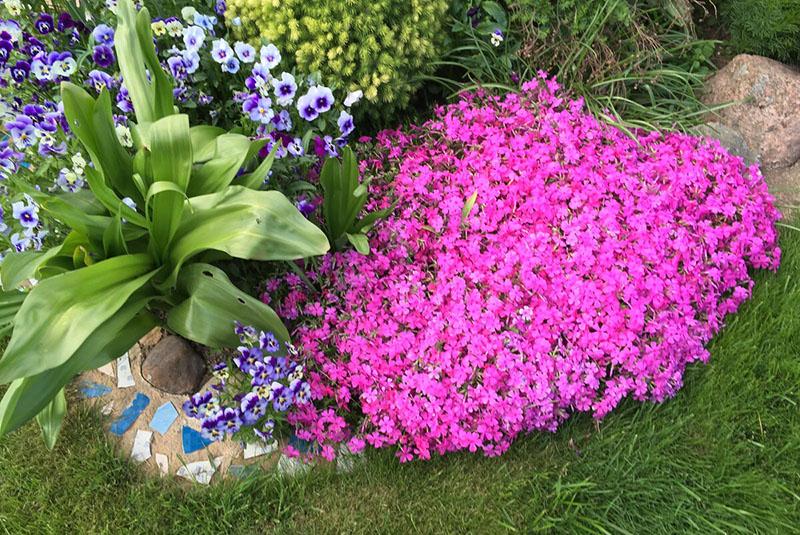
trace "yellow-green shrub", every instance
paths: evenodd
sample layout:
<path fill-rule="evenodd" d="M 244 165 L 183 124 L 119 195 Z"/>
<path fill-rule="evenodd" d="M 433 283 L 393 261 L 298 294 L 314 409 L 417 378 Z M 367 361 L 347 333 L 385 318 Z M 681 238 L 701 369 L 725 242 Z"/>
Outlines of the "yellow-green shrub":
<path fill-rule="evenodd" d="M 420 82 L 420 75 L 430 73 L 440 51 L 448 3 L 442 0 L 229 0 L 226 21 L 240 19 L 243 38 L 253 41 L 262 38 L 275 44 L 283 55 L 285 68 L 295 65 L 300 73 L 320 72 L 324 83 L 347 91 L 361 89 L 372 108 L 383 114 L 405 105 Z"/>

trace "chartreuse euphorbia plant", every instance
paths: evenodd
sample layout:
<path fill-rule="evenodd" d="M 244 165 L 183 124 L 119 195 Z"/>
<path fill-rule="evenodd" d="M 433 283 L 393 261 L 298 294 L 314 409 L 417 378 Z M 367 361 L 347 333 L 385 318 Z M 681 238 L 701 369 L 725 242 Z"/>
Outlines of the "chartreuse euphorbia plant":
<path fill-rule="evenodd" d="M 0 437 L 36 417 L 50 446 L 55 443 L 65 410 L 64 386 L 78 373 L 101 366 L 122 354 L 150 329 L 162 322 L 176 334 L 215 348 L 237 344 L 232 325 L 237 319 L 288 340 L 288 332 L 272 309 L 233 286 L 224 272 L 207 262 L 222 258 L 289 261 L 323 254 L 330 248 L 324 233 L 310 222 L 279 192 L 250 189 L 261 185 L 271 163 L 270 157 L 249 174 L 238 173 L 263 146 L 247 137 L 210 126 L 190 126 L 186 115 L 175 113 L 171 83 L 159 64 L 154 49 L 147 10 L 136 13 L 130 0 L 120 2 L 115 40 L 121 73 L 134 105 L 137 123 L 133 129 L 136 154 L 131 155 L 117 140 L 108 92 L 95 99 L 78 86 L 63 83 L 62 97 L 69 126 L 90 155 L 94 166 L 86 170 L 91 195 L 74 194 L 52 195 L 29 191 L 45 211 L 71 229 L 61 245 L 41 253 L 29 252 L 7 256 L 0 271 L 3 289 L 0 301 L 0 326 L 12 335 L 0 363 L 0 384 L 11 383 L 0 405 Z M 31 278 L 40 281 L 27 293 L 17 288 Z"/>

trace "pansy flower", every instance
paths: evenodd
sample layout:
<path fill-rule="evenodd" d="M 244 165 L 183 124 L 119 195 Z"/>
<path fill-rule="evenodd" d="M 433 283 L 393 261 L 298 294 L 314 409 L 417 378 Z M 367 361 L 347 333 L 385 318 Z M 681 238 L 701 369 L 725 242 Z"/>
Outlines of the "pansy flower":
<path fill-rule="evenodd" d="M 274 77 L 271 82 L 273 87 L 277 103 L 281 106 L 286 106 L 290 105 L 297 91 L 297 85 L 294 76 L 287 72 L 282 72 L 280 79 Z"/>
<path fill-rule="evenodd" d="M 12 53 L 14 49 L 13 45 L 10 41 L 6 40 L 0 40 L 0 66 L 5 66 Z"/>
<path fill-rule="evenodd" d="M 90 71 L 85 82 L 88 86 L 94 88 L 96 92 L 100 92 L 104 89 L 112 89 L 115 84 L 115 79 L 106 72 L 94 69 Z"/>
<path fill-rule="evenodd" d="M 234 45 L 234 49 L 237 57 L 244 63 L 254 63 L 256 55 L 255 48 L 251 45 L 247 43 L 241 42 L 236 42 Z"/>
<path fill-rule="evenodd" d="M 221 17 L 224 16 L 227 6 L 225 0 L 216 0 L 214 7 L 214 10 L 217 15 Z"/>
<path fill-rule="evenodd" d="M 13 216 L 24 228 L 29 229 L 35 228 L 39 225 L 38 214 L 38 206 L 29 198 L 27 203 L 19 201 L 12 204 Z"/>
<path fill-rule="evenodd" d="M 343 110 L 342 110 L 337 121 L 338 126 L 340 130 L 342 136 L 348 136 L 355 128 L 352 115 Z"/>
<path fill-rule="evenodd" d="M 252 425 L 262 418 L 266 413 L 268 406 L 268 401 L 260 397 L 254 392 L 250 392 L 243 397 L 240 406 L 240 410 L 244 423 L 248 425 Z"/>
<path fill-rule="evenodd" d="M 13 142 L 18 149 L 23 150 L 36 144 L 36 131 L 32 119 L 25 115 L 17 115 L 14 120 L 5 123 L 4 128 L 11 136 Z"/>
<path fill-rule="evenodd" d="M 10 236 L 10 241 L 13 247 L 16 252 L 22 252 L 26 250 L 30 247 L 31 243 L 31 238 L 24 234 L 15 233 Z"/>
<path fill-rule="evenodd" d="M 348 93 L 343 103 L 345 107 L 350 107 L 359 102 L 363 95 L 363 91 L 359 89 Z"/>
<path fill-rule="evenodd" d="M 223 64 L 233 57 L 234 59 L 234 52 L 229 45 L 224 39 L 217 39 L 212 42 L 212 50 L 211 54 L 214 61 L 220 64 Z"/>
<path fill-rule="evenodd" d="M 299 98 L 296 106 L 300 116 L 307 121 L 313 121 L 319 116 L 319 112 L 314 104 L 314 95 L 307 93 Z"/>
<path fill-rule="evenodd" d="M 276 353 L 280 348 L 280 344 L 278 340 L 275 335 L 271 332 L 261 332 L 259 335 L 259 347 L 263 350 L 270 353 Z"/>
<path fill-rule="evenodd" d="M 214 442 L 220 441 L 224 439 L 225 433 L 224 425 L 220 425 L 220 423 L 218 415 L 214 415 L 203 419 L 201 423 L 201 435 L 207 440 Z"/>
<path fill-rule="evenodd" d="M 113 51 L 108 45 L 98 45 L 93 48 L 92 59 L 100 68 L 109 68 L 115 61 L 115 56 Z"/>
<path fill-rule="evenodd" d="M 54 22 L 53 18 L 50 14 L 46 13 L 41 13 L 37 18 L 34 23 L 34 27 L 38 33 L 44 35 L 48 34 L 52 32 L 54 28 Z"/>
<path fill-rule="evenodd" d="M 271 100 L 265 97 L 261 97 L 257 95 L 252 95 L 243 102 L 243 112 L 247 114 L 251 120 L 264 124 L 269 123 L 274 116 L 274 112 L 271 108 Z"/>
<path fill-rule="evenodd" d="M 193 25 L 186 28 L 183 32 L 183 41 L 187 50 L 199 50 L 203 45 L 205 38 L 205 31 L 199 26 Z"/>
<path fill-rule="evenodd" d="M 187 71 L 185 61 L 183 57 L 176 56 L 172 56 L 167 59 L 167 63 L 171 73 L 174 78 L 179 81 L 185 79 L 187 76 Z"/>
<path fill-rule="evenodd" d="M 227 73 L 234 74 L 239 71 L 240 65 L 239 60 L 235 57 L 229 57 L 222 65 L 222 70 Z"/>
<path fill-rule="evenodd" d="M 26 80 L 30 72 L 30 63 L 24 60 L 19 60 L 10 69 L 12 78 L 16 83 L 20 84 Z"/>
<path fill-rule="evenodd" d="M 291 406 L 293 393 L 288 387 L 281 385 L 280 388 L 275 388 L 273 391 L 273 409 L 279 412 L 285 412 Z"/>
<path fill-rule="evenodd" d="M 58 177 L 55 184 L 64 191 L 67 192 L 73 193 L 81 189 L 84 185 L 84 179 L 73 170 L 68 168 L 62 168 L 59 173 Z"/>
<path fill-rule="evenodd" d="M 95 27 L 91 34 L 92 38 L 94 39 L 97 44 L 102 44 L 110 47 L 114 45 L 114 37 L 115 33 L 113 28 L 105 24 L 100 24 Z"/>
<path fill-rule="evenodd" d="M 262 46 L 260 50 L 260 59 L 261 63 L 265 65 L 269 69 L 275 68 L 279 64 L 281 60 L 281 56 L 279 50 L 275 45 L 270 43 L 270 44 Z"/>
<path fill-rule="evenodd" d="M 256 436 L 266 443 L 271 443 L 274 439 L 273 435 L 275 426 L 275 420 L 267 420 L 263 425 L 261 429 L 253 429 Z"/>

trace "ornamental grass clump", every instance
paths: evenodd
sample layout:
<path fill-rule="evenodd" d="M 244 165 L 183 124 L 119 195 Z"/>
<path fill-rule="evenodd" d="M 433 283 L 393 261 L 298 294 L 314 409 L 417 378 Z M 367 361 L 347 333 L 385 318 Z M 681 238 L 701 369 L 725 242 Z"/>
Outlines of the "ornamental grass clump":
<path fill-rule="evenodd" d="M 284 289 L 277 311 L 284 317 L 299 320 L 293 339 L 313 363 L 308 375 L 316 406 L 305 405 L 293 415 L 304 439 L 350 441 L 350 448 L 395 446 L 402 461 L 462 450 L 500 455 L 520 433 L 556 429 L 571 413 L 586 412 L 602 419 L 626 397 L 659 403 L 679 391 L 687 364 L 710 358 L 705 345 L 752 291 L 751 268 L 776 270 L 780 259 L 775 222 L 780 218 L 758 169 L 729 154 L 715 141 L 674 133 L 639 133 L 637 140 L 587 114 L 581 101 L 561 97 L 555 80 L 543 78 L 524 85 L 522 93 L 496 97 L 473 95 L 438 111 L 435 119 L 406 131 L 385 131 L 377 137 L 377 153 L 362 168 L 373 177 L 371 210 L 397 206 L 373 231 L 369 257 L 352 251 L 328 255 L 312 278 L 322 289 L 312 294 L 297 276 L 268 282 L 268 290 Z"/>
<path fill-rule="evenodd" d="M 381 117 L 404 106 L 419 85 L 422 74 L 430 74 L 441 48 L 448 3 L 443 0 L 354 0 L 346 2 L 331 0 L 312 2 L 304 0 L 286 0 L 270 2 L 247 0 L 229 0 L 225 17 L 230 24 L 238 25 L 245 36 L 252 39 L 262 38 L 285 51 L 294 51 L 293 56 L 286 59 L 304 73 L 320 72 L 324 80 L 340 90 L 363 90 L 364 97 Z"/>

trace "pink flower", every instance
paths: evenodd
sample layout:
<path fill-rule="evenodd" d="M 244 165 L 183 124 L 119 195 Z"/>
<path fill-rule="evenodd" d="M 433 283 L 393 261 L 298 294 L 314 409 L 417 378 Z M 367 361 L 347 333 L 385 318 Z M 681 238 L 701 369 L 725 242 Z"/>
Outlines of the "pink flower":
<path fill-rule="evenodd" d="M 270 281 L 266 287 L 280 291 L 276 309 L 285 318 L 301 320 L 292 338 L 307 356 L 314 404 L 305 404 L 289 420 L 324 447 L 347 441 L 352 452 L 366 447 L 396 447 L 401 462 L 459 450 L 479 451 L 491 456 L 502 454 L 517 436 L 537 430 L 553 431 L 573 412 L 588 412 L 601 419 L 627 397 L 660 403 L 679 391 L 686 366 L 710 358 L 705 345 L 752 292 L 751 269 L 777 269 L 781 257 L 774 222 L 780 217 L 758 169 L 727 153 L 717 142 L 675 133 L 638 132 L 638 141 L 584 113 L 582 102 L 563 98 L 555 81 L 543 74 L 523 85 L 524 93 L 495 97 L 476 93 L 437 111 L 437 118 L 409 130 L 380 132 L 361 171 L 372 180 L 370 211 L 397 204 L 390 216 L 376 225 L 370 236 L 371 255 L 339 252 L 325 257 L 313 276 L 323 292 L 312 295 L 295 274 Z"/>

